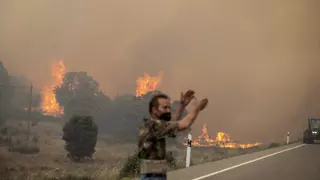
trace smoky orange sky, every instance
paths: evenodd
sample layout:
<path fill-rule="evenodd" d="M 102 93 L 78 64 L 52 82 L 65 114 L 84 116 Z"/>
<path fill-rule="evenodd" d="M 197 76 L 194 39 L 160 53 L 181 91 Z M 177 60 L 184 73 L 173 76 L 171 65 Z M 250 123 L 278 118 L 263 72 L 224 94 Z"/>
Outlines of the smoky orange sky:
<path fill-rule="evenodd" d="M 212 136 L 218 131 L 224 131 L 230 134 L 232 139 L 251 141 L 284 140 L 287 130 L 296 136 L 300 136 L 307 122 L 306 117 L 320 115 L 319 97 L 320 77 L 318 70 L 320 63 L 320 25 L 319 16 L 320 0 L 203 0 L 199 1 L 183 0 L 163 0 L 159 1 L 141 0 L 67 0 L 0 0 L 0 57 L 11 74 L 28 76 L 37 87 L 45 86 L 50 79 L 50 62 L 54 59 L 63 59 L 68 71 L 86 71 L 99 82 L 104 92 L 110 96 L 126 93 L 135 93 L 135 80 L 145 72 L 155 75 L 160 71 L 164 70 L 164 78 L 160 90 L 178 99 L 179 92 L 192 87 L 200 97 L 208 97 L 210 101 L 209 107 L 199 118 L 195 125 L 193 133 L 198 134 L 202 123 L 207 123 Z"/>

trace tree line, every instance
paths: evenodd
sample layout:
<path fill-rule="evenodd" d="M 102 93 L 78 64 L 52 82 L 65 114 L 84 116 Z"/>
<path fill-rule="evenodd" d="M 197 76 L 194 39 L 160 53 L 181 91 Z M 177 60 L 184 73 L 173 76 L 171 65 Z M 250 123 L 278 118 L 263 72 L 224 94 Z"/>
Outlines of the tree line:
<path fill-rule="evenodd" d="M 64 114 L 62 118 L 66 121 L 75 115 L 84 116 L 91 116 L 99 128 L 99 133 L 109 134 L 118 139 L 131 140 L 135 140 L 138 126 L 140 125 L 144 118 L 148 117 L 148 102 L 154 93 L 163 93 L 159 91 L 150 92 L 140 97 L 136 97 L 132 94 L 126 94 L 120 95 L 111 99 L 110 97 L 101 91 L 99 82 L 98 82 L 86 72 L 80 71 L 78 72 L 68 72 L 64 74 L 63 83 L 55 87 L 54 90 L 59 105 L 64 108 Z M 0 124 L 3 124 L 8 118 L 24 118 L 27 116 L 25 108 L 29 106 L 29 88 L 31 83 L 27 78 L 14 76 L 9 73 L 2 62 L 0 60 Z M 33 91 L 32 106 L 39 107 L 41 102 L 40 91 L 36 89 Z M 52 119 L 52 117 L 44 116 L 42 112 L 34 111 L 32 114 L 32 119 L 43 120 Z M 176 100 L 172 106 L 174 112 L 177 102 Z M 18 88 L 12 86 L 23 86 L 27 88 Z"/>

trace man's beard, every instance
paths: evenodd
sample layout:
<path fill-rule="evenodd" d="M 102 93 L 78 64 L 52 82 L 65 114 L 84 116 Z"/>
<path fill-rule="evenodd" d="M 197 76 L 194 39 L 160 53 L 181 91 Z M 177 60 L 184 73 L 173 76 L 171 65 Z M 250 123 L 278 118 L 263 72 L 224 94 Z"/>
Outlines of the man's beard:
<path fill-rule="evenodd" d="M 171 113 L 164 113 L 162 114 L 161 114 L 159 118 L 160 120 L 169 121 L 171 120 Z"/>

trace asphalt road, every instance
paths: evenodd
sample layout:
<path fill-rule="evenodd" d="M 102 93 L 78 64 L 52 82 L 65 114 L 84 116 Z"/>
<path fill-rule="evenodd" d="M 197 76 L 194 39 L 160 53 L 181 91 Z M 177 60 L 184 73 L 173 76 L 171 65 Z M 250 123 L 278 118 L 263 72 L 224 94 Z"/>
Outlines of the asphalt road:
<path fill-rule="evenodd" d="M 320 180 L 320 144 L 309 145 L 299 144 L 294 144 L 286 146 L 268 150 L 251 154 L 244 155 L 210 163 L 199 165 L 188 168 L 170 172 L 168 174 L 168 180 L 177 180 L 181 179 L 188 180 L 255 180 L 282 180 L 286 179 L 295 180 Z"/>

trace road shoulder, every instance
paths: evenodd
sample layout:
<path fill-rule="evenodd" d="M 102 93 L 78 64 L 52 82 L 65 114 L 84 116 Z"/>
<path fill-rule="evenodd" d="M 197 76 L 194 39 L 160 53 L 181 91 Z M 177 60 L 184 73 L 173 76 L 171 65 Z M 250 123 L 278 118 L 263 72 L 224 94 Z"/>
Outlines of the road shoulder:
<path fill-rule="evenodd" d="M 292 148 L 296 146 L 301 145 L 301 143 L 295 143 L 293 144 L 287 145 L 275 148 L 265 150 L 253 153 L 237 156 L 217 161 L 211 162 L 206 163 L 192 166 L 188 168 L 178 169 L 180 170 L 170 171 L 168 174 L 168 179 L 177 180 L 191 180 L 214 172 L 220 171 L 227 168 L 243 163 L 271 154 L 287 149 Z"/>

